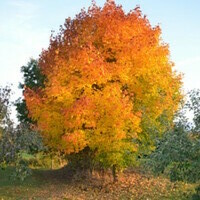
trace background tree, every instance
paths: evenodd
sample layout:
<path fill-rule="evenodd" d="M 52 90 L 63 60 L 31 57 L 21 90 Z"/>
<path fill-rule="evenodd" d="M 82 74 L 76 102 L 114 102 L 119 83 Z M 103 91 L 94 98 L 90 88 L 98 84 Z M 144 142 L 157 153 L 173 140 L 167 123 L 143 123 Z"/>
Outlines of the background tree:
<path fill-rule="evenodd" d="M 31 89 L 36 91 L 39 87 L 40 88 L 44 87 L 45 76 L 43 75 L 42 74 L 38 64 L 38 61 L 35 59 L 30 59 L 26 66 L 22 66 L 21 68 L 21 72 L 23 75 L 24 82 L 19 84 L 19 88 L 23 90 L 21 91 L 24 92 L 25 87 L 31 88 Z M 18 120 L 22 123 L 34 123 L 28 115 L 28 110 L 26 105 L 26 101 L 22 98 L 20 98 L 15 102 L 15 106 L 16 106 Z"/>
<path fill-rule="evenodd" d="M 77 155 L 83 152 L 87 152 L 95 163 L 100 163 L 105 167 L 113 167 L 114 175 L 117 168 L 127 166 L 135 154 L 144 144 L 152 148 L 154 139 L 162 134 L 172 122 L 174 113 L 177 109 L 181 97 L 180 90 L 181 84 L 179 75 L 172 70 L 173 64 L 169 59 L 169 53 L 168 46 L 161 39 L 161 31 L 159 27 L 152 27 L 146 18 L 137 7 L 126 15 L 121 6 L 116 6 L 115 2 L 107 1 L 102 9 L 93 4 L 87 11 L 83 10 L 73 19 L 67 19 L 59 34 L 51 39 L 49 48 L 41 54 L 39 61 L 40 71 L 46 79 L 44 87 L 35 89 L 26 86 L 24 94 L 30 118 L 37 122 L 37 127 L 41 132 L 47 145 L 53 148 L 63 152 L 67 155 Z M 169 123 L 166 127 L 166 119 Z M 149 129 L 149 123 L 153 129 Z"/>
<path fill-rule="evenodd" d="M 18 178 L 23 179 L 32 172 L 28 169 L 27 155 L 32 156 L 37 153 L 44 149 L 41 136 L 39 136 L 38 132 L 31 130 L 29 126 L 25 124 L 19 124 L 16 128 L 10 117 L 10 105 L 11 107 L 10 98 L 11 90 L 9 87 L 0 88 L 0 167 L 5 168 L 10 165 L 15 166 L 16 171 L 15 172 L 15 176 L 20 177 Z"/>
<path fill-rule="evenodd" d="M 189 94 L 189 99 L 182 110 L 178 114 L 175 125 L 161 140 L 158 140 L 156 150 L 151 154 L 147 163 L 147 166 L 151 168 L 157 175 L 163 173 L 168 176 L 169 176 L 172 181 L 180 180 L 190 182 L 196 182 L 200 180 L 200 144 L 199 121 L 198 119 L 200 115 L 200 111 L 198 106 L 200 101 L 200 94 L 199 90 L 192 90 Z M 189 121 L 186 116 L 189 108 L 194 114 L 193 120 L 194 124 L 189 123 Z"/>
<path fill-rule="evenodd" d="M 9 100 L 11 91 L 9 87 L 8 86 L 4 87 L 0 87 L 0 140 L 3 134 L 4 129 L 7 125 L 9 119 L 10 109 L 10 104 Z"/>
<path fill-rule="evenodd" d="M 0 123 L 1 125 L 6 122 L 6 120 L 8 117 L 10 112 L 9 111 L 10 102 L 9 101 L 11 90 L 7 85 L 6 87 L 2 88 L 4 87 L 0 87 Z"/>
<path fill-rule="evenodd" d="M 189 92 L 189 102 L 187 104 L 188 107 L 193 114 L 194 115 L 193 120 L 194 124 L 194 128 L 193 132 L 197 132 L 195 133 L 200 134 L 200 89 L 194 89 Z"/>

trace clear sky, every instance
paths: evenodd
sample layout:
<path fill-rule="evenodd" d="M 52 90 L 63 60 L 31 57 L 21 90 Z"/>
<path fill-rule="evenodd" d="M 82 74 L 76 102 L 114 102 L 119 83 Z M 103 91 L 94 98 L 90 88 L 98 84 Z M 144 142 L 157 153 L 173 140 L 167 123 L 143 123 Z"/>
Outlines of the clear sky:
<path fill-rule="evenodd" d="M 13 98 L 19 97 L 21 93 L 17 88 L 18 84 L 22 79 L 20 72 L 20 67 L 28 62 L 30 57 L 37 58 L 41 52 L 42 48 L 47 48 L 49 43 L 49 38 L 52 30 L 59 31 L 59 26 L 64 23 L 65 18 L 69 17 L 74 17 L 83 7 L 87 8 L 91 4 L 91 0 L 0 0 L 0 85 L 5 85 L 8 83 L 12 83 L 15 94 Z M 163 41 L 170 44 L 171 58 L 176 64 L 176 70 L 184 74 L 184 88 L 187 90 L 195 88 L 200 88 L 200 0 L 116 0 L 115 2 L 122 5 L 126 12 L 136 7 L 136 5 L 140 5 L 143 14 L 146 14 L 152 25 L 160 25 L 162 30 Z M 96 0 L 97 4 L 101 6 L 105 3 L 105 0 Z"/>

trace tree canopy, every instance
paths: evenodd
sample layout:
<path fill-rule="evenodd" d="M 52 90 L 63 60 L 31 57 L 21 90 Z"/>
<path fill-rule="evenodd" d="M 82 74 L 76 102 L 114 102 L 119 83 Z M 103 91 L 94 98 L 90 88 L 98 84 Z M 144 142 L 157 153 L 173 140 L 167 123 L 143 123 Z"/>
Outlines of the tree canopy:
<path fill-rule="evenodd" d="M 102 9 L 94 4 L 87 11 L 83 10 L 73 19 L 68 18 L 58 34 L 51 37 L 49 48 L 41 53 L 39 61 L 39 68 L 42 75 L 46 77 L 43 88 L 41 87 L 35 89 L 26 84 L 24 95 L 30 118 L 36 122 L 36 129 L 40 130 L 46 142 L 50 147 L 68 154 L 79 153 L 88 147 L 94 154 L 94 159 L 106 166 L 126 165 L 127 157 L 138 150 L 144 143 L 151 145 L 156 136 L 163 133 L 166 128 L 166 119 L 171 122 L 182 96 L 180 91 L 181 83 L 181 78 L 173 69 L 173 63 L 170 59 L 169 47 L 161 40 L 161 30 L 159 26 L 152 27 L 147 18 L 143 15 L 138 7 L 126 14 L 121 7 L 111 1 L 107 1 Z"/>

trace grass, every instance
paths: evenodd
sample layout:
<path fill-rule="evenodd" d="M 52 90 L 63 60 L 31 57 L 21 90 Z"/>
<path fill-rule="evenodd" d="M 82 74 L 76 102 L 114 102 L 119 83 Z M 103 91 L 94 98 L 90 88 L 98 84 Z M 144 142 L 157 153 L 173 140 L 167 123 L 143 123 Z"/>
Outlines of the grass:
<path fill-rule="evenodd" d="M 119 182 L 114 184 L 111 182 L 111 178 L 108 173 L 106 178 L 103 179 L 96 176 L 92 178 L 84 179 L 77 176 L 72 176 L 72 174 L 64 168 L 59 170 L 34 170 L 33 175 L 22 182 L 18 180 L 13 181 L 10 177 L 13 171 L 12 167 L 5 170 L 0 170 L 0 200 L 26 200 L 30 199 L 43 200 L 49 199 L 50 200 L 78 200 L 85 199 L 87 200 L 104 199 L 135 200 L 143 199 L 146 200 L 157 200 L 164 199 L 179 200 L 190 199 L 195 190 L 195 184 L 188 184 L 181 182 L 172 183 L 167 179 L 160 177 L 155 178 L 133 171 L 126 171 L 121 177 Z"/>

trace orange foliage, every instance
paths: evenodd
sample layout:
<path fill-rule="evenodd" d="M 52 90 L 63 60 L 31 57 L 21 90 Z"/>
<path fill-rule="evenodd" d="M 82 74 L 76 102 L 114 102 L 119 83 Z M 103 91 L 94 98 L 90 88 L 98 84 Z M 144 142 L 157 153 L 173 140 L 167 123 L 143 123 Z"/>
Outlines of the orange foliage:
<path fill-rule="evenodd" d="M 141 133 L 142 129 L 140 123 L 144 114 L 148 114 L 153 119 L 157 119 L 163 112 L 167 111 L 171 117 L 176 110 L 181 97 L 180 92 L 180 77 L 176 73 L 172 71 L 173 64 L 170 60 L 168 46 L 162 42 L 160 37 L 161 31 L 159 26 L 152 27 L 147 19 L 143 16 L 138 8 L 125 14 L 121 6 L 116 6 L 115 2 L 107 1 L 102 9 L 93 4 L 87 12 L 83 10 L 77 15 L 75 19 L 67 19 L 59 34 L 51 39 L 49 48 L 41 54 L 39 65 L 42 72 L 46 77 L 45 87 L 39 91 L 33 91 L 27 87 L 25 91 L 25 97 L 30 115 L 37 123 L 38 128 L 42 133 L 48 145 L 65 152 L 67 154 L 76 153 L 87 147 L 100 153 L 119 152 L 126 150 L 133 151 L 137 151 L 137 145 L 132 142 L 132 139 L 137 139 Z M 111 162 L 118 162 L 110 158 Z"/>

